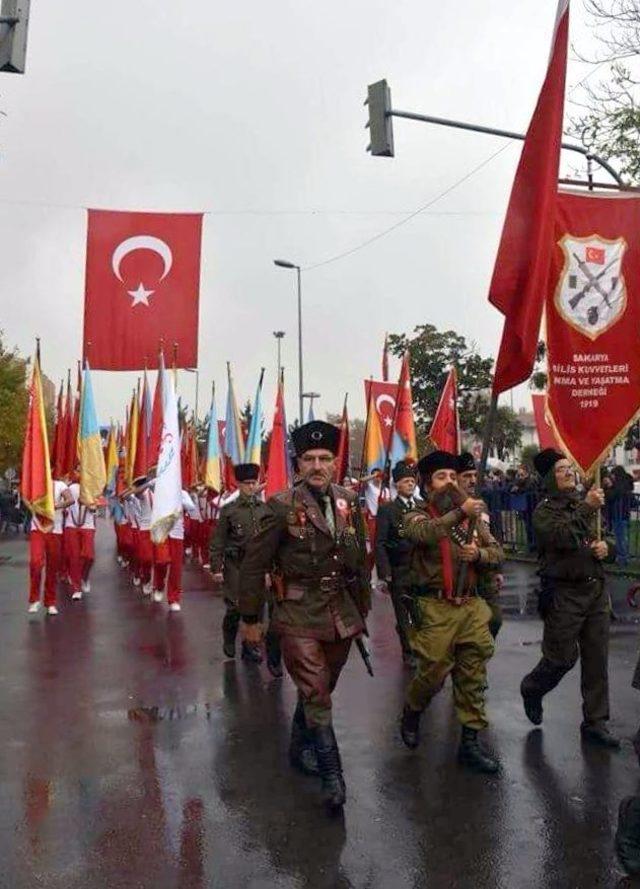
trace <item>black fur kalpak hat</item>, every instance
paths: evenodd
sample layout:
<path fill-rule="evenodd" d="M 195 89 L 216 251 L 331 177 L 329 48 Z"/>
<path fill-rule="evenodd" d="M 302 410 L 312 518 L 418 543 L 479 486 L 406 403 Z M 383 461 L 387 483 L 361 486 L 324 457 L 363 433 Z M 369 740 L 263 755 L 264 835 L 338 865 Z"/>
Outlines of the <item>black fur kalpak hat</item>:
<path fill-rule="evenodd" d="M 326 449 L 336 455 L 338 451 L 340 438 L 340 429 L 332 424 L 322 421 L 314 420 L 293 429 L 291 433 L 291 437 L 296 455 L 300 458 L 306 451 L 317 449 Z"/>
<path fill-rule="evenodd" d="M 410 477 L 416 479 L 417 469 L 414 464 L 410 464 L 404 461 L 399 461 L 392 470 L 392 477 L 394 482 L 396 483 L 402 479 Z"/>
<path fill-rule="evenodd" d="M 477 470 L 477 465 L 472 454 L 468 452 L 462 452 L 457 459 L 457 472 L 460 473 Z"/>
<path fill-rule="evenodd" d="M 249 463 L 247 464 L 239 464 L 234 466 L 234 473 L 236 481 L 240 482 L 258 480 L 260 472 L 260 468 L 258 464 Z"/>
<path fill-rule="evenodd" d="M 429 477 L 435 472 L 442 469 L 449 469 L 457 471 L 457 456 L 442 450 L 436 450 L 421 458 L 418 464 L 418 471 L 422 477 Z"/>
<path fill-rule="evenodd" d="M 565 459 L 565 455 L 553 448 L 546 448 L 538 453 L 534 458 L 533 462 L 536 470 L 541 477 L 545 477 L 559 460 Z"/>

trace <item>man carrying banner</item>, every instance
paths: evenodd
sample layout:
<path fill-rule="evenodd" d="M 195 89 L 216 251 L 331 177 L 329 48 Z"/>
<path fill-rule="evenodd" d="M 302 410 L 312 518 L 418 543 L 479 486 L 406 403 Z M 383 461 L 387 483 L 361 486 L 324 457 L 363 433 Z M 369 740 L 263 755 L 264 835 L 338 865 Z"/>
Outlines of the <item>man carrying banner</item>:
<path fill-rule="evenodd" d="M 500 573 L 501 565 L 487 569 L 478 578 L 478 592 L 485 600 L 491 610 L 491 618 L 489 624 L 489 629 L 493 638 L 496 639 L 503 622 L 502 612 L 499 599 L 504 576 Z M 457 484 L 461 491 L 469 497 L 476 497 L 478 472 L 474 457 L 468 452 L 464 452 L 459 455 L 457 462 Z M 483 512 L 480 520 L 485 526 L 489 531 L 490 520 L 487 512 Z"/>
<path fill-rule="evenodd" d="M 95 558 L 96 508 L 92 506 L 85 506 L 80 499 L 80 485 L 79 481 L 73 481 L 67 489 L 70 493 L 72 501 L 65 514 L 64 546 L 68 561 L 69 577 L 72 589 L 72 601 L 82 600 L 83 594 L 90 592 L 89 574 Z"/>
<path fill-rule="evenodd" d="M 416 666 L 408 637 L 408 621 L 402 598 L 410 594 L 410 574 L 413 545 L 402 535 L 401 530 L 404 515 L 416 508 L 415 494 L 417 469 L 401 460 L 394 468 L 392 474 L 397 493 L 396 499 L 389 503 L 383 503 L 379 509 L 377 519 L 375 553 L 378 578 L 386 584 L 391 597 L 396 619 L 396 629 L 401 646 L 404 663 L 409 666 Z"/>
<path fill-rule="evenodd" d="M 340 811 L 345 802 L 346 794 L 339 751 L 332 724 L 332 695 L 354 638 L 364 632 L 364 618 L 370 607 L 370 587 L 367 573 L 364 522 L 356 494 L 332 483 L 340 434 L 339 428 L 322 421 L 313 421 L 292 430 L 292 439 L 297 457 L 299 484 L 271 498 L 259 533 L 248 541 L 239 580 L 243 638 L 259 641 L 264 575 L 270 570 L 275 590 L 274 630 L 280 633 L 284 663 L 298 691 L 298 701 L 293 720 L 290 749 L 291 765 L 308 774 L 320 774 L 324 801 L 330 812 Z"/>
<path fill-rule="evenodd" d="M 235 654 L 235 642 L 240 620 L 240 613 L 238 609 L 240 569 L 248 541 L 257 534 L 269 511 L 266 505 L 258 495 L 260 467 L 256 464 L 235 464 L 234 471 L 239 490 L 239 496 L 222 507 L 215 533 L 210 546 L 210 566 L 215 581 L 223 583 L 223 593 L 226 609 L 222 627 L 223 635 L 223 650 L 226 657 L 233 658 Z M 242 640 L 242 659 L 261 664 L 262 658 L 259 644 L 248 640 Z M 279 658 L 269 660 L 269 666 L 279 671 Z M 264 572 L 262 595 L 264 600 Z"/>
<path fill-rule="evenodd" d="M 604 505 L 604 494 L 600 488 L 592 487 L 583 500 L 576 492 L 576 471 L 563 454 L 553 449 L 545 449 L 534 458 L 535 468 L 543 480 L 547 495 L 534 511 L 533 524 L 537 543 L 541 582 L 540 609 L 544 622 L 541 660 L 520 684 L 526 715 L 534 725 L 541 725 L 543 717 L 542 699 L 580 659 L 583 706 L 582 736 L 585 741 L 612 749 L 618 749 L 621 743 L 609 732 L 608 655 L 610 604 L 605 588 L 603 562 L 615 561 L 615 551 L 612 542 L 598 539 L 596 533 L 596 513 Z"/>
<path fill-rule="evenodd" d="M 33 513 L 31 521 L 29 539 L 29 555 L 30 585 L 28 613 L 36 613 L 40 607 L 42 571 L 45 570 L 44 593 L 44 605 L 49 615 L 54 616 L 58 614 L 56 588 L 58 572 L 61 566 L 64 512 L 73 502 L 73 497 L 64 481 L 53 479 L 52 484 L 55 513 L 51 529 L 44 530 L 37 514 Z"/>
<path fill-rule="evenodd" d="M 456 483 L 458 457 L 444 451 L 435 451 L 419 460 L 418 468 L 428 498 L 423 510 L 410 512 L 404 517 L 403 534 L 415 545 L 412 566 L 413 629 L 409 638 L 418 662 L 416 673 L 407 690 L 401 721 L 401 737 L 410 749 L 418 747 L 421 714 L 442 687 L 448 674 L 452 675 L 455 710 L 462 727 L 462 737 L 458 752 L 458 762 L 474 771 L 491 774 L 499 770 L 499 763 L 479 745 L 477 734 L 488 725 L 485 711 L 486 663 L 494 653 L 494 643 L 489 631 L 490 609 L 477 590 L 485 572 L 495 570 L 504 557 L 501 548 L 480 519 L 485 507 L 482 501 L 465 495 Z M 474 540 L 467 542 L 469 520 L 475 524 Z M 459 572 L 466 566 L 465 582 L 459 590 Z"/>

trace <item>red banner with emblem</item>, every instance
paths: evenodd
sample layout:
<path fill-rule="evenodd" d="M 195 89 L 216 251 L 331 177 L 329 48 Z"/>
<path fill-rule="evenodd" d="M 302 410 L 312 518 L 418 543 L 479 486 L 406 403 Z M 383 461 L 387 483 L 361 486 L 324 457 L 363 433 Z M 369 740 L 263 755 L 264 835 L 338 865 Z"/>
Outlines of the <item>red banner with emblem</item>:
<path fill-rule="evenodd" d="M 558 196 L 555 233 L 555 246 L 550 273 L 546 309 L 549 380 L 547 409 L 551 426 L 564 449 L 586 473 L 590 473 L 634 420 L 640 409 L 640 220 L 640 198 L 623 193 L 613 196 L 589 193 L 561 192 Z"/>
<path fill-rule="evenodd" d="M 366 405 L 369 405 L 371 396 L 379 419 L 385 451 L 389 453 L 396 411 L 398 391 L 398 384 L 385 381 L 379 381 L 368 379 L 364 381 Z"/>
<path fill-rule="evenodd" d="M 178 367 L 198 367 L 198 317 L 202 214 L 167 214 L 88 210 L 88 217 L 83 354 L 93 369 L 132 370 L 157 367 L 160 340 Z"/>

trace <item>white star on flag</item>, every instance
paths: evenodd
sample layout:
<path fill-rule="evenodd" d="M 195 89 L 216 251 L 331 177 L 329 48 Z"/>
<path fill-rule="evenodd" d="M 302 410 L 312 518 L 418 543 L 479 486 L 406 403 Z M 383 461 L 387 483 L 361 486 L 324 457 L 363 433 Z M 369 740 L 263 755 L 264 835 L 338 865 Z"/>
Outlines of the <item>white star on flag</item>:
<path fill-rule="evenodd" d="M 138 304 L 143 304 L 149 307 L 148 297 L 152 295 L 154 291 L 145 289 L 141 281 L 135 291 L 128 291 L 128 294 L 133 298 L 132 307 Z"/>

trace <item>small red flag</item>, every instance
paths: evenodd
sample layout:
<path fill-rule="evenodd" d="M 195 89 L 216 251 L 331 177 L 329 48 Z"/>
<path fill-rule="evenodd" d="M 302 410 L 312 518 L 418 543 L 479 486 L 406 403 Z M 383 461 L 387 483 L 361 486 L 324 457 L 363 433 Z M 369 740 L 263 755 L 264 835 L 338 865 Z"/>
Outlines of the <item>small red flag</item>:
<path fill-rule="evenodd" d="M 47 531 L 52 527 L 54 516 L 54 501 L 43 394 L 39 355 L 35 357 L 30 388 L 26 431 L 23 451 L 20 487 L 21 497 L 38 520 L 43 530 Z"/>
<path fill-rule="evenodd" d="M 340 436 L 336 461 L 336 468 L 335 479 L 338 484 L 342 485 L 348 473 L 349 468 L 350 446 L 350 440 L 349 421 L 347 407 L 347 399 L 345 398 L 340 426 Z"/>
<path fill-rule="evenodd" d="M 158 366 L 158 345 L 161 340 L 177 344 L 177 367 L 196 367 L 198 362 L 197 344 L 202 214 L 163 214 L 89 210 L 88 215 L 83 353 L 94 369 L 132 370 Z"/>
<path fill-rule="evenodd" d="M 545 413 L 546 394 L 532 394 L 531 396 L 538 440 L 540 449 L 551 448 L 559 449 L 559 445 L 552 428 L 548 422 Z"/>
<path fill-rule="evenodd" d="M 489 300 L 506 317 L 495 372 L 493 390 L 497 395 L 526 380 L 532 372 L 539 336 L 542 312 L 554 242 L 554 224 L 558 174 L 563 121 L 569 18 L 569 0 L 559 0 L 551 54 L 545 79 L 527 133 L 512 189 L 490 287 Z"/>
<path fill-rule="evenodd" d="M 457 375 L 454 367 L 449 372 L 429 434 L 429 438 L 436 448 L 455 454 L 459 454 L 459 427 L 457 401 Z"/>
<path fill-rule="evenodd" d="M 268 498 L 285 489 L 289 486 L 287 451 L 287 435 L 285 425 L 285 414 L 283 386 L 281 381 L 278 387 L 273 424 L 269 445 L 265 496 Z"/>

